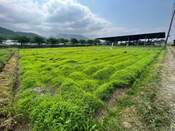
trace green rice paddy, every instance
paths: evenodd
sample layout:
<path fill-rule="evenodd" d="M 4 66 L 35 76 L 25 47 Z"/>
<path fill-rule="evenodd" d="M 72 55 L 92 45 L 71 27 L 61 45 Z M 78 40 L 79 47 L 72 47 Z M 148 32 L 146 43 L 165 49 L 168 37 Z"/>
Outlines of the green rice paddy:
<path fill-rule="evenodd" d="M 161 48 L 144 48 L 131 47 L 125 48 L 121 47 L 112 49 L 109 47 L 82 47 L 78 48 L 66 48 L 28 49 L 21 49 L 20 52 L 19 68 L 20 66 L 20 85 L 15 105 L 17 114 L 21 117 L 25 118 L 29 121 L 30 125 L 33 130 L 49 130 L 53 131 L 55 130 L 64 131 L 62 130 L 74 131 L 78 130 L 82 131 L 87 130 L 94 130 L 98 129 L 98 124 L 96 120 L 96 113 L 98 109 L 103 108 L 103 105 L 113 92 L 119 88 L 125 87 L 130 88 L 133 82 L 139 79 L 139 77 L 148 65 L 149 66 L 156 59 L 162 50 Z"/>

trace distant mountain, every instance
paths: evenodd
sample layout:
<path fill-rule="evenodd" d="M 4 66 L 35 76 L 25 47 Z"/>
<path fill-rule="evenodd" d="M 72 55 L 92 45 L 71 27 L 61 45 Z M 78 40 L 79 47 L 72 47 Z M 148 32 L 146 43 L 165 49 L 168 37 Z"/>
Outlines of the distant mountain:
<path fill-rule="evenodd" d="M 16 32 L 18 35 L 23 36 L 31 37 L 40 36 L 40 35 L 34 33 L 26 32 Z"/>
<path fill-rule="evenodd" d="M 18 36 L 22 36 L 31 37 L 40 36 L 38 35 L 33 33 L 25 32 L 17 32 L 1 27 L 0 28 L 0 36 L 7 37 L 5 38 L 10 38 Z"/>
<path fill-rule="evenodd" d="M 82 35 L 72 34 L 59 34 L 55 37 L 60 38 L 68 39 L 75 38 L 79 40 L 82 39 L 88 39 L 88 38 Z"/>
<path fill-rule="evenodd" d="M 18 36 L 22 36 L 31 37 L 40 36 L 38 34 L 27 32 L 16 32 L 12 30 L 1 27 L 0 28 L 0 36 L 7 37 L 5 38 L 10 38 Z M 62 33 L 58 34 L 58 35 L 54 37 L 58 38 L 62 38 L 67 39 L 75 38 L 79 40 L 82 39 L 88 39 L 88 38 L 82 35 L 72 34 L 60 34 Z"/>
<path fill-rule="evenodd" d="M 0 28 L 0 35 L 15 35 L 15 32 L 11 30 L 1 27 Z"/>

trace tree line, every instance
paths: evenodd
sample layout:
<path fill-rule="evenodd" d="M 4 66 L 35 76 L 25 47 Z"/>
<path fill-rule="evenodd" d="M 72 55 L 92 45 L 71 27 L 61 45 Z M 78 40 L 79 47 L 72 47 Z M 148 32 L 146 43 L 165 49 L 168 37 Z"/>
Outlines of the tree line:
<path fill-rule="evenodd" d="M 34 43 L 35 44 L 39 46 L 48 45 L 61 45 L 59 44 L 66 45 L 74 45 L 83 44 L 96 45 L 100 44 L 100 41 L 97 39 L 86 39 L 88 40 L 83 39 L 79 40 L 75 38 L 70 39 L 58 38 L 50 37 L 52 38 L 46 38 L 39 36 L 32 37 L 20 36 L 16 36 L 16 37 L 9 39 L 14 41 L 16 41 L 14 42 L 20 43 L 21 46 L 29 45 Z M 7 38 L 0 36 L 0 44 L 4 43 L 2 42 L 8 39 Z"/>

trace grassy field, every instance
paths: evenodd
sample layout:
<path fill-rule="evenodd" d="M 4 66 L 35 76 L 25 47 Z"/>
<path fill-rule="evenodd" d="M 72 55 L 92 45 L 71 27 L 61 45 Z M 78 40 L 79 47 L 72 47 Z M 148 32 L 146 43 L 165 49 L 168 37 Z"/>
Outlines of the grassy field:
<path fill-rule="evenodd" d="M 71 48 L 49 49 L 24 49 L 20 50 L 20 60 L 19 64 L 20 68 L 20 87 L 17 94 L 16 111 L 19 116 L 24 117 L 28 120 L 33 130 L 94 130 L 98 128 L 98 124 L 95 118 L 96 112 L 99 108 L 103 108 L 104 103 L 117 88 L 131 87 L 132 83 L 139 79 L 141 74 L 145 69 L 148 66 L 157 58 L 162 50 L 161 48 L 114 48 L 112 49 L 108 47 L 88 47 L 84 48 Z"/>

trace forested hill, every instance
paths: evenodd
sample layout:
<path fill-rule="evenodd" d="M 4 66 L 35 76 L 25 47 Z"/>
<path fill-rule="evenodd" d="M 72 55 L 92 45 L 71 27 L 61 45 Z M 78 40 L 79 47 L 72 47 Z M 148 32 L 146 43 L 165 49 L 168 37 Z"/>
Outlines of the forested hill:
<path fill-rule="evenodd" d="M 0 28 L 0 36 L 3 37 L 9 38 L 13 37 L 20 36 L 33 37 L 38 36 L 40 35 L 32 33 L 26 32 L 17 32 L 1 27 Z"/>

